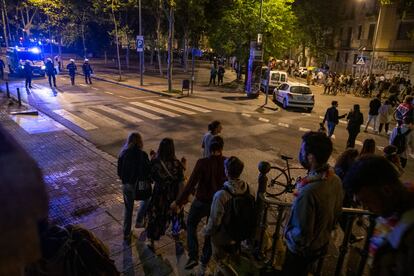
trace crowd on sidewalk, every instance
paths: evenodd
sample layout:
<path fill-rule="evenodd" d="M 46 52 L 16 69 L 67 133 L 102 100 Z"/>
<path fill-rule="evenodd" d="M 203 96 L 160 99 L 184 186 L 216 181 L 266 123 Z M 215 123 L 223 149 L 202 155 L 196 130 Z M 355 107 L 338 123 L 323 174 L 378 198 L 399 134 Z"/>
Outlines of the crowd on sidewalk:
<path fill-rule="evenodd" d="M 209 264 L 212 257 L 215 262 L 214 275 L 239 275 L 233 261 L 240 256 L 242 246 L 252 251 L 258 251 L 258 219 L 260 211 L 250 185 L 242 177 L 244 162 L 235 156 L 224 157 L 223 152 L 225 143 L 220 134 L 223 130 L 220 121 L 212 121 L 202 140 L 201 147 L 202 156 L 197 162 L 187 181 L 186 174 L 186 158 L 176 158 L 174 140 L 170 138 L 162 139 L 156 152 L 151 150 L 149 155 L 145 152 L 143 139 L 138 132 L 131 133 L 118 157 L 118 175 L 122 182 L 124 204 L 123 227 L 124 240 L 130 242 L 132 235 L 132 219 L 136 201 L 140 201 L 134 228 L 145 228 L 148 249 L 157 252 L 157 241 L 170 229 L 177 240 L 181 231 L 187 231 L 188 260 L 184 268 L 189 270 L 198 266 L 197 275 L 210 275 Z M 394 140 L 401 140 L 385 148 L 382 156 L 376 154 L 375 140 L 367 138 L 361 151 L 349 148 L 339 157 L 334 167 L 327 164 L 333 150 L 331 136 L 339 116 L 336 110 L 337 104 L 333 102 L 325 120 L 331 120 L 328 135 L 321 131 L 303 134 L 298 160 L 308 172 L 296 185 L 295 196 L 288 221 L 284 231 L 284 240 L 287 246 L 286 255 L 282 271 L 283 275 L 306 275 L 314 270 L 315 264 L 326 254 L 331 236 L 338 222 L 343 226 L 341 207 L 364 206 L 379 216 L 378 230 L 372 240 L 372 275 L 403 275 L 411 275 L 413 268 L 410 258 L 414 253 L 414 184 L 403 184 L 399 179 L 404 167 L 403 158 L 400 146 L 405 146 L 404 153 L 414 152 L 413 137 L 404 134 L 414 128 L 412 117 L 404 116 L 402 125 L 395 128 Z M 32 201 L 39 209 L 33 208 L 33 216 L 27 221 L 34 230 L 31 238 L 35 240 L 32 245 L 37 257 L 29 260 L 21 256 L 4 269 L 12 270 L 15 264 L 28 275 L 115 275 L 119 274 L 104 244 L 88 231 L 77 226 L 57 226 L 47 224 L 47 198 L 39 169 L 25 152 L 2 130 L 0 135 L 2 172 L 1 194 L 6 207 L 2 212 L 1 222 L 7 225 L 7 231 L 12 232 L 16 224 L 8 224 L 6 217 L 25 220 L 13 214 L 13 206 L 24 198 L 17 192 L 11 195 L 7 185 L 9 179 L 15 182 L 23 181 L 9 173 L 26 163 L 28 175 L 39 193 Z M 203 229 L 204 243 L 200 253 L 197 230 L 203 218 L 207 219 Z M 1 244 L 7 245 L 4 249 L 13 248 L 5 235 Z M 184 205 L 191 202 L 191 208 L 186 218 L 184 211 Z M 17 162 L 10 162 L 12 155 L 18 157 Z M 359 110 L 354 107 L 353 114 Z"/>

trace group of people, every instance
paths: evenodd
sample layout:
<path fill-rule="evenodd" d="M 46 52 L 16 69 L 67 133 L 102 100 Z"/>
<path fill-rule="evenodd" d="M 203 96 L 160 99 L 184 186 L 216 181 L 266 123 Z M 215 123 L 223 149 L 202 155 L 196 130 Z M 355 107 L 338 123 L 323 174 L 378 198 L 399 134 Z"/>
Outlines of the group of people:
<path fill-rule="evenodd" d="M 61 62 L 59 58 L 58 62 L 58 66 L 56 66 L 51 58 L 47 58 L 45 64 L 45 73 L 47 76 L 50 87 L 56 87 L 56 76 L 60 67 L 61 67 Z M 28 59 L 24 65 L 23 70 L 23 74 L 25 78 L 25 85 L 26 89 L 32 88 L 33 68 L 30 61 Z M 90 64 L 88 59 L 85 59 L 82 65 L 82 71 L 84 75 L 86 84 L 92 84 L 91 77 L 93 70 Z M 71 59 L 66 67 L 68 71 L 72 85 L 75 85 L 75 78 L 77 70 L 77 67 L 74 59 Z"/>
<path fill-rule="evenodd" d="M 221 63 L 218 64 L 218 67 L 216 60 L 212 65 L 210 71 L 210 77 L 209 84 L 210 86 L 213 82 L 213 85 L 216 85 L 216 77 L 217 79 L 217 85 L 223 84 L 224 77 L 225 71 L 224 65 Z"/>

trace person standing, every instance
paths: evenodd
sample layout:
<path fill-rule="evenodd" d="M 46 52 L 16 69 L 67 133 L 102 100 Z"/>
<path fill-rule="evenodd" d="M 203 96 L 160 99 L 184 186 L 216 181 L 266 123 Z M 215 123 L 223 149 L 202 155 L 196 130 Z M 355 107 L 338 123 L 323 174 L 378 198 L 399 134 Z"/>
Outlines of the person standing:
<path fill-rule="evenodd" d="M 218 85 L 223 84 L 224 75 L 225 73 L 225 69 L 223 65 L 221 63 L 218 68 Z"/>
<path fill-rule="evenodd" d="M 32 84 L 31 86 L 32 80 L 32 75 L 33 67 L 31 66 L 31 62 L 28 60 L 26 60 L 26 61 L 23 68 L 23 74 L 25 78 L 25 85 L 26 89 L 31 88 L 32 88 Z"/>
<path fill-rule="evenodd" d="M 123 188 L 123 196 L 125 208 L 124 213 L 123 229 L 124 239 L 130 239 L 131 235 L 131 227 L 134 205 L 134 201 L 137 196 L 143 199 L 137 215 L 135 226 L 137 228 L 143 227 L 146 210 L 149 200 L 151 189 L 147 189 L 147 194 L 145 195 L 137 195 L 137 185 L 144 183 L 150 183 L 150 162 L 147 153 L 143 149 L 143 143 L 141 135 L 137 132 L 133 132 L 129 136 L 119 156 L 118 161 L 117 172 L 122 182 Z"/>
<path fill-rule="evenodd" d="M 85 83 L 88 84 L 92 84 L 91 79 L 91 74 L 93 74 L 93 71 L 88 59 L 86 59 L 85 58 L 84 63 L 82 66 L 83 73 L 85 77 Z"/>
<path fill-rule="evenodd" d="M 348 191 L 356 195 L 356 199 L 372 212 L 380 217 L 376 219 L 377 223 L 374 233 L 374 237 L 371 238 L 370 253 L 374 258 L 371 267 L 370 275 L 413 275 L 414 267 L 413 259 L 414 253 L 414 184 L 403 184 L 399 178 L 400 174 L 395 168 L 392 163 L 383 157 L 372 155 L 370 156 L 365 156 L 356 161 L 345 178 L 344 185 Z"/>
<path fill-rule="evenodd" d="M 402 168 L 405 168 L 407 163 L 409 153 L 414 154 L 414 119 L 410 117 L 405 117 L 402 125 L 394 128 L 390 136 L 389 144 L 397 147 L 397 152 L 399 155 Z"/>
<path fill-rule="evenodd" d="M 379 112 L 379 110 L 381 106 L 381 96 L 379 93 L 375 98 L 370 101 L 369 106 L 368 120 L 366 124 L 364 132 L 368 132 L 368 127 L 370 124 L 372 120 L 374 125 L 373 127 L 374 133 L 376 130 L 377 119 Z"/>
<path fill-rule="evenodd" d="M 359 104 L 355 104 L 353 108 L 348 114 L 347 118 L 348 122 L 347 129 L 349 135 L 348 138 L 346 148 L 354 148 L 355 146 L 355 141 L 357 136 L 360 131 L 360 127 L 363 123 L 364 119 L 363 120 L 363 115 L 360 111 L 360 107 Z"/>
<path fill-rule="evenodd" d="M 0 79 L 3 80 L 4 78 L 4 73 L 5 65 L 4 61 L 0 58 Z"/>
<path fill-rule="evenodd" d="M 299 276 L 306 275 L 312 270 L 312 266 L 322 257 L 326 254 L 331 235 L 336 223 L 340 217 L 343 199 L 342 184 L 340 179 L 327 162 L 332 152 L 333 148 L 332 142 L 325 134 L 318 132 L 308 132 L 302 136 L 302 142 L 299 154 L 299 160 L 302 166 L 308 170 L 308 175 L 301 179 L 298 185 L 297 197 L 294 200 L 291 210 L 290 217 L 286 226 L 284 235 L 286 240 L 287 249 L 285 262 L 282 271 L 282 275 L 295 275 Z"/>
<path fill-rule="evenodd" d="M 378 111 L 379 113 L 379 125 L 378 134 L 382 134 L 381 133 L 384 126 L 385 134 L 388 135 L 389 125 L 392 119 L 393 109 L 389 101 L 390 100 L 385 100 L 385 101 Z"/>
<path fill-rule="evenodd" d="M 151 177 L 154 182 L 154 186 L 153 193 L 148 206 L 147 211 L 148 223 L 146 229 L 147 237 L 150 241 L 149 248 L 154 251 L 155 250 L 154 241 L 159 240 L 165 233 L 174 215 L 170 207 L 173 201 L 175 201 L 178 195 L 179 189 L 184 180 L 184 165 L 176 158 L 173 138 L 164 138 L 160 143 L 156 157 L 151 162 Z"/>
<path fill-rule="evenodd" d="M 327 123 L 328 133 L 328 137 L 331 138 L 334 132 L 336 126 L 339 122 L 339 119 L 345 118 L 347 115 L 348 114 L 344 114 L 340 116 L 339 115 L 337 108 L 338 106 L 338 102 L 336 101 L 332 101 L 331 106 L 331 107 L 327 109 L 324 118 L 323 123 L 324 125 L 326 121 Z"/>
<path fill-rule="evenodd" d="M 74 61 L 74 59 L 70 59 L 70 63 L 66 67 L 69 72 L 69 75 L 71 80 L 71 84 L 74 85 L 75 85 L 75 77 L 77 69 L 77 67 Z"/>
<path fill-rule="evenodd" d="M 203 217 L 209 217 L 212 200 L 214 195 L 223 185 L 226 179 L 224 168 L 225 157 L 222 156 L 223 146 L 223 141 L 220 136 L 215 136 L 209 145 L 211 154 L 207 157 L 202 158 L 198 160 L 188 181 L 183 191 L 178 197 L 176 201 L 171 204 L 172 209 L 180 208 L 187 202 L 189 195 L 195 193 L 195 198 L 192 203 L 188 216 L 187 227 L 187 238 L 189 250 L 188 251 L 189 259 L 184 269 L 191 269 L 198 265 L 198 258 L 199 254 L 198 250 L 197 227 Z M 205 236 L 201 259 L 200 260 L 201 264 L 200 271 L 205 272 L 208 263 L 212 253 L 211 245 L 209 236 Z"/>
<path fill-rule="evenodd" d="M 52 86 L 52 79 L 53 81 L 53 86 L 56 87 L 56 79 L 55 74 L 56 76 L 56 70 L 52 61 L 53 60 L 49 58 L 48 57 L 45 65 L 46 69 L 45 70 L 48 77 L 48 81 L 51 88 Z"/>
<path fill-rule="evenodd" d="M 220 121 L 215 120 L 208 125 L 208 131 L 203 137 L 202 141 L 203 157 L 209 157 L 210 155 L 210 143 L 214 136 L 216 136 L 220 134 L 222 129 L 222 125 L 221 125 Z"/>
<path fill-rule="evenodd" d="M 212 81 L 214 85 L 216 84 L 216 80 L 217 72 L 216 65 L 213 64 L 211 67 L 210 74 L 210 78 L 209 85 L 211 85 Z"/>
<path fill-rule="evenodd" d="M 54 59 L 58 66 L 58 71 L 62 71 L 62 64 L 60 55 L 58 55 L 54 57 Z"/>

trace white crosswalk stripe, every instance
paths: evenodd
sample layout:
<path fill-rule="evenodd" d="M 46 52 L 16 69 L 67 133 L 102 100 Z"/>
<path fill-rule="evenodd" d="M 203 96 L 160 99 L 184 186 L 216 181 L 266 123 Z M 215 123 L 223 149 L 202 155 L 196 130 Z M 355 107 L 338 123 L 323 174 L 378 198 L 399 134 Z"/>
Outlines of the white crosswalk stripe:
<path fill-rule="evenodd" d="M 106 112 L 112 114 L 125 120 L 134 123 L 138 123 L 144 121 L 138 118 L 115 109 L 109 107 L 104 105 L 97 105 L 99 106 L 94 106 L 94 108 L 105 111 Z"/>
<path fill-rule="evenodd" d="M 164 104 L 166 103 L 159 102 L 152 100 L 151 100 L 146 101 L 146 102 L 163 107 L 169 109 L 171 109 L 178 112 L 189 115 L 193 115 L 196 114 L 195 112 L 186 110 L 182 108 L 177 107 L 172 105 Z"/>
<path fill-rule="evenodd" d="M 142 116 L 153 120 L 158 120 L 163 118 L 158 116 L 147 112 L 136 108 L 127 106 L 123 106 L 122 109 L 124 109 Z"/>
<path fill-rule="evenodd" d="M 149 105 L 139 102 L 131 102 L 130 104 L 152 111 L 158 113 L 171 117 L 178 117 L 181 115 L 168 111 Z"/>
<path fill-rule="evenodd" d="M 94 121 L 95 121 L 101 124 L 101 125 L 113 127 L 123 127 L 123 124 L 106 116 L 105 116 L 102 114 L 97 112 L 90 109 L 84 109 L 80 111 Z"/>
<path fill-rule="evenodd" d="M 90 130 L 97 129 L 98 127 L 92 124 L 73 114 L 65 110 L 61 109 L 59 110 L 54 110 L 53 112 L 59 115 L 65 119 L 71 122 L 76 125 L 85 130 Z"/>
<path fill-rule="evenodd" d="M 206 109 L 199 107 L 194 106 L 189 104 L 178 101 L 175 101 L 167 99 L 161 99 L 161 101 L 176 105 L 184 107 L 197 111 L 205 113 L 211 112 L 211 110 Z"/>

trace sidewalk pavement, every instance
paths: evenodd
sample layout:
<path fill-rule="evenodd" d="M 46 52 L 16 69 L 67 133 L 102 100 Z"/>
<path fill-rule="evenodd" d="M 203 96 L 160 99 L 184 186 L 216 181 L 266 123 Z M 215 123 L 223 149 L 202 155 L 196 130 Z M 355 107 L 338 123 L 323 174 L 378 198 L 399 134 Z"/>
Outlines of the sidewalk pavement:
<path fill-rule="evenodd" d="M 27 151 L 35 160 L 43 172 L 50 199 L 49 210 L 49 218 L 51 222 L 61 225 L 72 224 L 80 224 L 93 232 L 108 246 L 118 269 L 125 275 L 194 275 L 195 271 L 185 271 L 184 266 L 187 260 L 185 232 L 181 234 L 179 240 L 175 240 L 170 234 L 164 235 L 156 245 L 155 254 L 146 246 L 144 229 L 133 229 L 134 235 L 131 243 L 124 242 L 122 229 L 123 207 L 124 209 L 121 185 L 116 173 L 116 159 L 98 149 L 92 144 L 72 132 L 68 129 L 41 113 L 37 116 L 19 115 L 10 115 L 10 112 L 26 110 L 27 107 L 18 108 L 14 105 L 10 107 L 7 104 L 8 100 L 0 92 L 0 123 Z M 200 235 L 199 240 L 201 244 L 203 240 L 201 236 L 201 222 L 199 231 Z M 20 127 L 15 121 L 19 121 L 24 127 Z"/>

